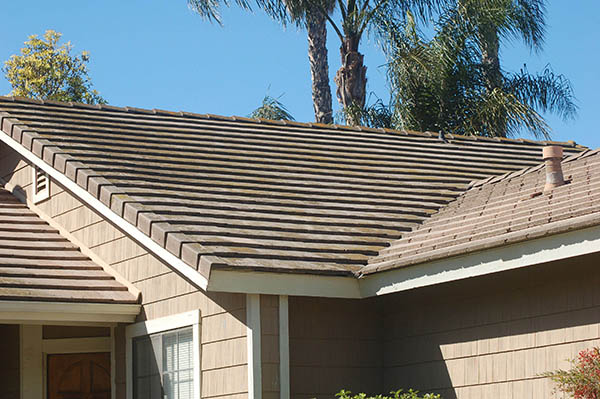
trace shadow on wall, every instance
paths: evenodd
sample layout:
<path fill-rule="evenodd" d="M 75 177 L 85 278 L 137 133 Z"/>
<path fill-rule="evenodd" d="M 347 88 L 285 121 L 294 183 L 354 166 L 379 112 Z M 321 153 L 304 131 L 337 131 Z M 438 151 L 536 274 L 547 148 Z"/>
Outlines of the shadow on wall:
<path fill-rule="evenodd" d="M 551 386 L 549 380 L 539 377 L 541 372 L 568 367 L 566 360 L 575 356 L 581 349 L 599 344 L 600 304 L 600 271 L 597 267 L 600 263 L 600 256 L 590 255 L 482 277 L 475 278 L 383 297 L 384 330 L 383 361 L 384 366 L 383 393 L 401 387 L 412 387 L 424 392 L 437 392 L 442 394 L 444 399 L 450 399 L 495 393 L 506 398 L 513 392 L 514 397 L 544 397 L 550 394 Z"/>

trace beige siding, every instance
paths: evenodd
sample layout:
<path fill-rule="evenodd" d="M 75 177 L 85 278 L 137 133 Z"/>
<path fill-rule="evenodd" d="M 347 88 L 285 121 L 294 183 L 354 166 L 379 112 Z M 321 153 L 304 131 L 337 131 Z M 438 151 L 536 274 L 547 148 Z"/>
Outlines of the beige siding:
<path fill-rule="evenodd" d="M 293 398 L 333 398 L 333 394 L 343 389 L 349 389 L 355 392 L 379 393 L 382 383 L 381 315 L 377 301 L 373 299 L 355 300 L 296 297 L 289 297 L 290 365 L 290 389 Z"/>
<path fill-rule="evenodd" d="M 56 223 L 68 232 L 75 241 L 85 249 L 92 251 L 98 258 L 141 291 L 143 307 L 138 320 L 142 321 L 192 310 L 200 309 L 202 317 L 202 395 L 206 398 L 227 395 L 235 395 L 241 398 L 247 396 L 246 358 L 245 295 L 237 294 L 205 294 L 176 274 L 159 260 L 79 201 L 53 181 L 51 198 L 35 206 L 37 211 L 53 218 Z M 0 178 L 11 187 L 18 187 L 29 199 L 31 195 L 32 168 L 4 145 L 0 145 Z M 124 382 L 124 336 L 121 329 L 117 329 L 117 398 L 124 398 L 125 391 Z"/>
<path fill-rule="evenodd" d="M 384 391 L 409 386 L 426 391 L 439 391 L 447 398 L 467 399 L 484 397 L 521 398 L 548 398 L 553 387 L 550 381 L 540 376 L 543 372 L 569 367 L 567 359 L 575 357 L 580 350 L 600 344 L 600 294 L 598 289 L 600 281 L 600 257 L 594 256 L 566 261 L 419 290 L 413 293 L 391 295 L 385 299 Z"/>
<path fill-rule="evenodd" d="M 4 325 L 0 324 L 0 387 L 0 399 L 20 399 L 19 351 L 19 325 Z"/>

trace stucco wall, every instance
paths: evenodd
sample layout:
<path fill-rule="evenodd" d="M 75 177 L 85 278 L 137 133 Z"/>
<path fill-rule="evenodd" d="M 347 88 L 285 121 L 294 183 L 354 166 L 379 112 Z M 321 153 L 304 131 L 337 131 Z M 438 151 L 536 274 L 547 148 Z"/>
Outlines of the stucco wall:
<path fill-rule="evenodd" d="M 413 387 L 425 391 L 439 391 L 445 399 L 494 398 L 550 398 L 553 386 L 551 381 L 539 375 L 544 372 L 569 367 L 566 359 L 575 357 L 580 350 L 600 344 L 600 256 L 589 256 L 428 288 L 404 294 L 391 295 L 384 298 L 384 391 L 404 387 Z"/>
<path fill-rule="evenodd" d="M 0 399 L 20 399 L 20 394 L 19 354 L 19 325 L 6 325 L 0 324 Z"/>
<path fill-rule="evenodd" d="M 247 367 L 245 294 L 205 294 L 176 274 L 164 264 L 109 223 L 104 220 L 52 180 L 50 198 L 31 208 L 39 213 L 50 217 L 70 235 L 73 240 L 85 250 L 89 249 L 100 264 L 105 263 L 141 291 L 143 307 L 138 322 L 200 308 L 202 317 L 202 397 L 209 398 L 226 395 L 230 398 L 247 398 Z M 24 192 L 27 198 L 32 198 L 32 167 L 12 150 L 2 144 L 0 148 L 0 178 L 11 187 Z M 125 365 L 124 342 L 117 342 L 117 398 L 125 398 Z M 121 328 L 116 334 L 120 341 L 125 340 Z"/>

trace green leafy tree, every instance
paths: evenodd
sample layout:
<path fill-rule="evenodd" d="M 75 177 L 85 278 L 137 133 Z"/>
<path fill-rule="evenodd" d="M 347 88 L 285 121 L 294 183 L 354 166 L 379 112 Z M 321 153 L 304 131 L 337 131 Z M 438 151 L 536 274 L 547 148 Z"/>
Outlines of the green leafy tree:
<path fill-rule="evenodd" d="M 537 137 L 548 138 L 552 130 L 539 112 L 552 112 L 566 119 L 574 117 L 577 108 L 570 83 L 563 75 L 555 74 L 549 66 L 539 74 L 532 74 L 524 67 L 517 73 L 501 70 L 492 72 L 500 62 L 492 62 L 495 66 L 490 68 L 489 56 L 480 34 L 480 22 L 484 20 L 486 26 L 495 25 L 503 35 L 516 34 L 519 25 L 510 22 L 515 10 L 505 0 L 479 0 L 478 16 L 465 16 L 467 12 L 461 7 L 448 7 L 441 13 L 436 25 L 436 35 L 430 40 L 425 39 L 417 27 L 412 15 L 407 13 L 407 24 L 384 20 L 380 23 L 387 35 L 385 50 L 389 61 L 388 76 L 391 88 L 392 123 L 393 127 L 463 134 L 506 137 L 517 135 L 524 129 Z"/>
<path fill-rule="evenodd" d="M 88 72 L 89 53 L 83 51 L 80 56 L 71 54 L 72 46 L 70 42 L 58 46 L 61 34 L 52 30 L 47 30 L 42 39 L 35 35 L 30 36 L 21 50 L 21 54 L 11 56 L 2 69 L 7 79 L 12 86 L 11 95 L 27 97 L 37 99 L 46 99 L 66 102 L 71 101 L 91 104 L 107 102 L 92 87 Z"/>
<path fill-rule="evenodd" d="M 256 118 L 274 120 L 294 120 L 293 116 L 289 113 L 285 106 L 275 98 L 267 95 L 263 98 L 261 106 L 254 110 L 250 115 L 251 118 Z"/>

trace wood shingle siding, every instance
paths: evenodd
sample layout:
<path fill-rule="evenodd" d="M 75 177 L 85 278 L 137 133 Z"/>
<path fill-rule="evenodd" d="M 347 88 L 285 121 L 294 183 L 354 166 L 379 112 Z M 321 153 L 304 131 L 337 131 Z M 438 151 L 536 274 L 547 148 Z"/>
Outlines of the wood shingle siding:
<path fill-rule="evenodd" d="M 352 276 L 382 249 L 418 225 L 465 189 L 470 181 L 535 165 L 540 162 L 540 142 L 449 136 L 446 143 L 433 134 L 255 120 L 105 106 L 90 106 L 1 98 L 0 103 L 2 130 L 84 188 L 163 247 L 196 269 L 204 257 L 208 266 L 198 270 L 207 277 L 211 267 L 220 268 L 282 271 Z M 571 143 L 563 143 L 566 153 L 577 153 L 583 149 Z M 51 213 L 60 214 L 70 206 L 66 203 Z"/>
<path fill-rule="evenodd" d="M 426 288 L 416 291 L 382 297 L 384 312 L 384 391 L 410 386 L 423 391 L 436 391 L 442 393 L 444 399 L 497 398 L 520 398 L 539 399 L 552 397 L 553 382 L 540 375 L 545 372 L 571 368 L 568 360 L 576 357 L 580 350 L 600 345 L 600 297 L 598 293 L 600 257 L 597 254 L 518 270 Z"/>

